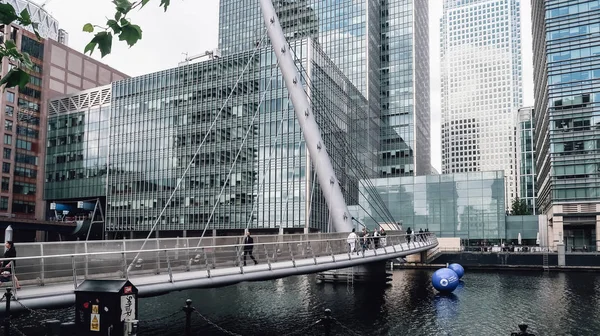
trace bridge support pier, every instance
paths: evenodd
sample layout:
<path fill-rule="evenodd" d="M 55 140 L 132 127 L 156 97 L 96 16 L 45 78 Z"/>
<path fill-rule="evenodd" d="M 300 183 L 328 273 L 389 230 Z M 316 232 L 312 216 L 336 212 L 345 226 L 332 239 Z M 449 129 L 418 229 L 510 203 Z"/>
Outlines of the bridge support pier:
<path fill-rule="evenodd" d="M 423 263 L 423 264 L 428 262 L 427 257 L 428 251 L 423 251 L 419 253 L 420 257 L 420 262 Z"/>
<path fill-rule="evenodd" d="M 391 281 L 392 274 L 387 272 L 386 261 L 377 262 L 346 268 L 322 272 L 318 273 L 317 278 L 320 282 L 343 283 L 353 282 L 368 283 L 386 283 Z"/>

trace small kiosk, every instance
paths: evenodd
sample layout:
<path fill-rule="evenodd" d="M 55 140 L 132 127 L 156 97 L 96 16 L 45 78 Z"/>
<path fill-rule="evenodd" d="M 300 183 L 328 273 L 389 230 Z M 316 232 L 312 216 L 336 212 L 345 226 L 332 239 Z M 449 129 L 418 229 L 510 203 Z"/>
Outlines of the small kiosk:
<path fill-rule="evenodd" d="M 132 283 L 127 280 L 86 280 L 75 290 L 76 300 L 76 315 L 75 320 L 77 335 L 82 336 L 90 335 L 123 336 L 136 335 L 136 331 L 138 312 L 137 296 L 138 290 Z"/>

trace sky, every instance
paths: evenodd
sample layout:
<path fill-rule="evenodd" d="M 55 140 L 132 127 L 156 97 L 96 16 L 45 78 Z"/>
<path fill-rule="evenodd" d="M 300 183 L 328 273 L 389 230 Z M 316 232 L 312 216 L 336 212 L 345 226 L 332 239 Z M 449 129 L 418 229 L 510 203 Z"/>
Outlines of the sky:
<path fill-rule="evenodd" d="M 124 42 L 114 40 L 112 54 L 103 59 L 97 50 L 93 57 L 131 76 L 141 75 L 174 67 L 185 58 L 185 53 L 191 56 L 218 47 L 218 28 L 219 0 L 172 0 L 167 13 L 158 7 L 159 0 L 151 0 L 141 12 L 134 11 L 130 16 L 133 23 L 140 25 L 143 31 L 143 39 L 130 49 Z M 88 23 L 102 25 L 106 22 L 106 18 L 114 15 L 114 6 L 110 0 L 48 0 L 45 7 L 59 22 L 60 27 L 69 33 L 69 47 L 82 51 L 94 35 L 82 31 L 83 24 Z M 430 14 L 429 30 L 430 34 L 431 105 L 432 165 L 441 172 L 441 120 L 439 23 L 443 10 L 443 0 L 429 0 Z M 531 43 L 530 0 L 522 0 L 522 33 L 524 100 L 525 107 L 533 104 L 533 84 Z M 45 0 L 35 0 L 40 4 Z"/>

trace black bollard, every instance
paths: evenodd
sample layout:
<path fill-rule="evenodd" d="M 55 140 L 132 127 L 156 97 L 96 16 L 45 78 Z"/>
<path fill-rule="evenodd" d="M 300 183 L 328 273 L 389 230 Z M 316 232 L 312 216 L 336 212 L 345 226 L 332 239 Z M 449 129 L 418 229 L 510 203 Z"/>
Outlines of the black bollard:
<path fill-rule="evenodd" d="M 48 320 L 44 321 L 45 328 L 46 332 L 46 336 L 59 336 L 61 331 L 61 323 L 59 320 L 53 319 L 52 320 Z"/>
<path fill-rule="evenodd" d="M 511 336 L 535 336 L 535 334 L 529 333 L 527 332 L 528 326 L 528 325 L 524 323 L 522 323 L 518 325 L 520 332 L 511 333 Z"/>
<path fill-rule="evenodd" d="M 9 336 L 10 334 L 10 310 L 12 295 L 12 289 L 10 288 L 6 288 L 6 292 L 5 296 L 6 302 L 6 309 L 4 323 L 4 334 L 5 336 Z"/>
<path fill-rule="evenodd" d="M 187 305 L 182 308 L 185 313 L 186 313 L 185 332 L 185 336 L 190 336 L 192 335 L 191 328 L 191 315 L 194 310 L 195 310 L 192 306 L 192 302 L 191 298 L 186 300 L 186 304 Z"/>
<path fill-rule="evenodd" d="M 331 334 L 331 329 L 332 319 L 331 314 L 332 314 L 330 309 L 325 309 L 324 316 L 323 320 L 322 320 L 324 328 L 325 334 L 325 336 L 330 336 Z"/>

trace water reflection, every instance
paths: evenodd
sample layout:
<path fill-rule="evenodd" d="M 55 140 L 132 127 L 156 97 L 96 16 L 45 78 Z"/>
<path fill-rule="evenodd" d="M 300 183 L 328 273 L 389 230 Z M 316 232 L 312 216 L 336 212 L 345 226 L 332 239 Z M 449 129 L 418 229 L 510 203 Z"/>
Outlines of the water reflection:
<path fill-rule="evenodd" d="M 363 285 L 355 284 L 354 288 L 349 288 L 344 284 L 318 284 L 314 276 L 302 276 L 263 282 L 247 283 L 216 289 L 186 291 L 140 301 L 141 335 L 180 336 L 183 330 L 183 314 L 168 321 L 148 322 L 153 319 L 171 314 L 184 305 L 185 299 L 192 298 L 195 306 L 203 315 L 224 328 L 243 335 L 283 335 L 302 328 L 322 317 L 325 308 L 330 308 L 338 321 L 362 335 L 508 335 L 517 330 L 517 324 L 523 321 L 530 325 L 530 331 L 538 335 L 600 335 L 600 275 L 591 273 L 469 272 L 452 295 L 439 295 L 430 285 L 432 271 L 408 270 L 394 272 L 393 280 L 389 286 Z M 39 323 L 43 317 L 17 319 L 16 324 L 28 336 L 45 335 Z M 194 317 L 193 325 L 195 334 L 220 335 L 217 330 L 209 326 L 198 317 Z M 51 313 L 64 321 L 72 318 L 72 310 Z M 334 335 L 348 335 L 339 327 L 334 329 Z M 312 330 L 305 335 L 317 334 L 322 331 Z"/>

